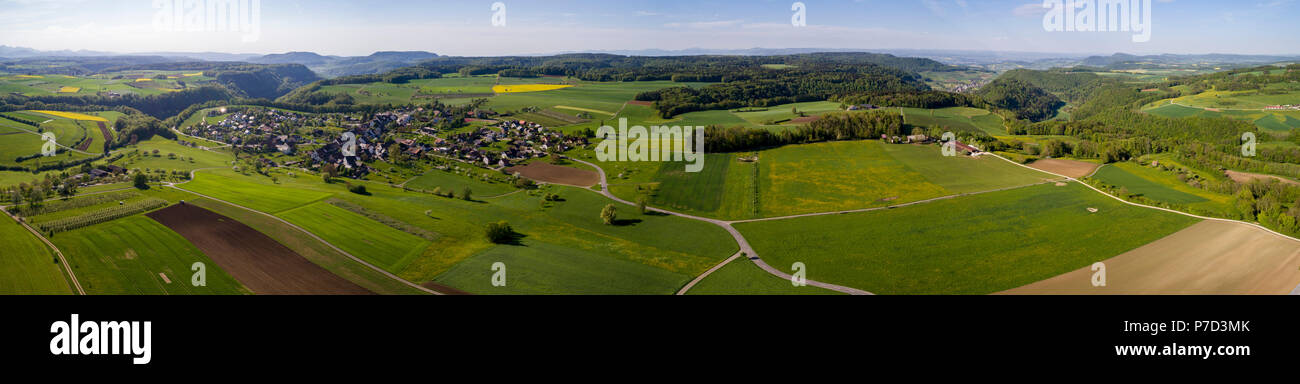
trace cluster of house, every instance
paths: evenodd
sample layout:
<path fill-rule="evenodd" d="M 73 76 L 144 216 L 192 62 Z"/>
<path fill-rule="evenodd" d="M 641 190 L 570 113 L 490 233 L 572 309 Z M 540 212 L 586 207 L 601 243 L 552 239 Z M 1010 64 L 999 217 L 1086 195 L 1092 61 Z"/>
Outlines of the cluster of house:
<path fill-rule="evenodd" d="M 503 121 L 494 126 L 480 128 L 472 132 L 454 135 L 445 139 L 438 139 L 430 150 L 441 155 L 487 166 L 508 167 L 523 160 L 542 157 L 554 152 L 564 152 L 576 147 L 588 145 L 588 140 L 584 137 L 566 136 L 557 131 L 547 129 L 539 124 L 526 121 Z M 491 151 L 486 148 L 497 143 L 504 143 L 504 151 Z"/>
<path fill-rule="evenodd" d="M 1300 110 L 1300 105 L 1277 105 L 1273 106 L 1269 106 L 1264 108 L 1266 110 Z"/>
<path fill-rule="evenodd" d="M 956 85 L 952 87 L 951 91 L 955 93 L 965 93 L 972 92 L 978 90 L 989 83 L 989 80 L 968 80 L 970 81 Z"/>
<path fill-rule="evenodd" d="M 125 174 L 128 172 L 125 168 L 115 165 L 108 165 L 100 168 L 91 169 L 88 173 L 83 173 L 71 176 L 72 179 L 83 184 L 87 184 L 105 177 Z"/>
<path fill-rule="evenodd" d="M 938 142 L 938 139 L 922 134 L 915 134 L 906 136 L 894 136 L 882 135 L 880 140 L 892 144 L 929 144 Z M 959 141 L 952 141 L 953 147 L 959 154 L 970 156 L 979 156 L 983 151 L 977 148 Z"/>
<path fill-rule="evenodd" d="M 276 151 L 291 155 L 299 144 L 309 143 L 309 140 L 295 133 L 298 127 L 308 124 L 322 124 L 318 118 L 301 114 L 270 109 L 252 109 L 244 112 L 232 113 L 216 124 L 200 123 L 181 131 L 186 134 L 232 145 L 248 152 L 261 153 Z M 208 112 L 210 117 L 226 113 L 225 107 Z"/>

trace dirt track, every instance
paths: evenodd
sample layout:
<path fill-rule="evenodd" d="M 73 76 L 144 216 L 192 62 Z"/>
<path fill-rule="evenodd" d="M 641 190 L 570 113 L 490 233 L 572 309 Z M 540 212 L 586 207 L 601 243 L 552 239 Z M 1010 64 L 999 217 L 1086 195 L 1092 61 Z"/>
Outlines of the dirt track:
<path fill-rule="evenodd" d="M 1093 288 L 1091 267 L 1087 267 L 1047 280 L 1004 292 L 1004 294 L 1078 294 L 1099 295 L 1142 294 L 1252 294 L 1285 295 L 1292 291 L 1300 281 L 1300 243 L 1281 238 L 1245 224 L 1217 221 L 1205 221 L 1138 249 L 1105 261 L 1107 281 L 1106 287 Z"/>
<path fill-rule="evenodd" d="M 1300 182 L 1276 176 L 1259 174 L 1248 173 L 1233 171 L 1226 171 L 1225 174 L 1233 180 L 1239 183 L 1249 183 L 1255 180 L 1262 180 L 1266 181 L 1271 180 L 1275 180 L 1287 184 L 1300 186 Z"/>
<path fill-rule="evenodd" d="M 507 171 L 512 174 L 517 172 L 526 178 L 545 183 L 566 185 L 584 187 L 589 187 L 600 183 L 600 175 L 596 172 L 580 169 L 555 165 L 541 161 L 537 161 L 525 166 L 519 166 L 508 168 Z"/>
<path fill-rule="evenodd" d="M 183 236 L 212 259 L 223 270 L 257 294 L 281 295 L 298 294 L 356 295 L 371 293 L 362 287 L 341 278 L 316 265 L 269 237 L 237 221 L 192 205 L 177 205 L 147 214 L 148 216 Z"/>
<path fill-rule="evenodd" d="M 1053 159 L 1045 159 L 1036 161 L 1028 166 L 1032 168 L 1070 177 L 1075 179 L 1086 177 L 1094 173 L 1100 166 L 1099 164 L 1071 160 Z"/>

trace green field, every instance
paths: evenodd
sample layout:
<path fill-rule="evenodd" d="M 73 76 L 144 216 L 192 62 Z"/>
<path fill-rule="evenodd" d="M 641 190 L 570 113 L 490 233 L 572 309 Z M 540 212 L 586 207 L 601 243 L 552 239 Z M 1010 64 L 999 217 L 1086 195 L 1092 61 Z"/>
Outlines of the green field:
<path fill-rule="evenodd" d="M 811 286 L 796 287 L 788 280 L 769 274 L 747 259 L 742 258 L 733 261 L 707 277 L 686 293 L 690 295 L 837 295 L 841 293 Z"/>
<path fill-rule="evenodd" d="M 1232 215 L 1235 209 L 1233 205 L 1234 201 L 1232 196 L 1213 192 L 1194 187 L 1179 178 L 1178 173 L 1149 166 L 1143 166 L 1133 162 L 1126 162 L 1106 165 L 1100 169 L 1094 178 L 1109 185 L 1126 188 L 1129 193 L 1141 195 L 1156 202 L 1165 203 L 1185 207 L 1198 213 L 1218 215 Z M 1151 155 L 1139 159 L 1146 162 L 1158 162 L 1164 167 L 1172 167 L 1190 172 L 1188 176 L 1194 176 L 1203 180 L 1216 178 L 1227 179 L 1222 174 L 1217 175 L 1190 169 L 1178 163 L 1171 155 Z"/>
<path fill-rule="evenodd" d="M 506 220 L 522 235 L 521 246 L 531 249 L 546 249 L 546 256 L 558 259 L 599 257 L 610 265 L 637 265 L 620 270 L 651 268 L 657 272 L 639 272 L 649 276 L 671 274 L 672 279 L 653 279 L 658 282 L 641 287 L 640 293 L 673 293 L 683 284 L 735 252 L 737 247 L 723 229 L 710 224 L 668 216 L 640 215 L 631 207 L 619 207 L 620 226 L 602 225 L 598 212 L 610 201 L 587 189 L 548 186 L 543 189 L 562 198 L 543 207 L 541 192 L 517 193 L 484 201 L 469 201 L 437 197 L 422 193 L 410 192 L 375 183 L 366 183 L 371 195 L 348 194 L 340 183 L 326 185 L 317 177 L 288 178 L 281 175 L 279 186 L 259 175 L 243 176 L 228 170 L 201 171 L 197 181 L 180 187 L 217 195 L 224 200 L 273 212 L 276 208 L 313 203 L 316 196 L 329 196 L 364 207 L 367 211 L 439 234 L 435 242 L 414 246 L 414 237 L 402 232 L 391 241 L 392 228 L 323 203 L 277 214 L 362 258 L 367 258 L 412 282 L 474 280 L 461 275 L 481 273 L 486 280 L 492 271 L 458 266 L 470 260 L 480 260 L 511 245 L 494 245 L 486 241 L 482 229 L 487 223 Z M 537 276 L 567 276 L 566 268 L 580 268 L 583 276 L 617 276 L 618 270 L 602 271 L 596 267 L 600 262 L 585 262 L 545 269 L 546 262 L 534 266 Z M 530 289 L 556 293 L 586 292 L 592 282 L 537 278 Z M 476 285 L 463 286 L 447 283 L 456 288 L 478 293 Z M 266 196 L 308 196 L 304 198 L 266 200 Z M 610 287 L 603 292 L 625 293 Z"/>
<path fill-rule="evenodd" d="M 123 295 L 128 294 L 161 295 L 186 294 L 213 295 L 246 294 L 250 292 L 222 270 L 204 254 L 178 234 L 145 216 L 138 215 L 56 235 L 52 240 L 64 253 L 87 294 Z M 206 265 L 206 286 L 196 287 L 191 284 L 192 273 L 191 266 L 198 261 Z"/>
<path fill-rule="evenodd" d="M 1072 182 L 1069 186 L 1044 185 L 942 201 L 885 211 L 738 224 L 736 228 L 742 231 L 765 261 L 779 268 L 787 268 L 796 262 L 806 263 L 809 279 L 863 289 L 879 294 L 986 294 L 1007 290 L 1072 271 L 1131 250 L 1192 225 L 1197 221 L 1184 216 L 1129 206 Z"/>
<path fill-rule="evenodd" d="M 1128 163 L 1108 165 L 1099 170 L 1093 177 L 1108 184 L 1123 187 L 1131 194 L 1139 195 L 1154 201 L 1176 204 L 1189 204 L 1203 202 L 1208 200 L 1198 196 L 1180 191 L 1141 177 L 1127 170 L 1135 166 Z"/>
<path fill-rule="evenodd" d="M 1300 84 L 1270 84 L 1266 89 L 1280 94 L 1268 94 L 1258 91 L 1229 92 L 1211 91 L 1170 100 L 1162 100 L 1144 107 L 1143 111 L 1154 115 L 1177 118 L 1193 117 L 1228 118 L 1252 123 L 1264 130 L 1275 132 L 1286 132 L 1300 127 L 1300 111 L 1289 110 L 1275 111 L 1262 110 L 1267 106 L 1300 104 Z"/>
<path fill-rule="evenodd" d="M 182 188 L 219 199 L 234 202 L 260 211 L 272 213 L 285 211 L 312 203 L 330 197 L 329 193 L 298 190 L 287 188 L 281 188 L 271 185 L 257 184 L 214 175 L 210 173 L 201 172 L 196 175 L 194 180 L 183 185 Z"/>
<path fill-rule="evenodd" d="M 343 278 L 353 282 L 372 292 L 379 294 L 414 295 L 424 293 L 409 286 L 382 274 L 351 259 L 305 233 L 273 218 L 229 205 L 207 199 L 201 199 L 190 203 L 236 220 L 272 238 L 312 262 Z"/>
<path fill-rule="evenodd" d="M 931 109 L 903 108 L 906 124 L 921 128 L 938 127 L 958 133 L 967 132 L 984 132 L 995 136 L 1007 134 L 1001 117 L 986 110 L 964 107 L 952 107 L 954 108 Z"/>
<path fill-rule="evenodd" d="M 435 169 L 409 181 L 405 187 L 431 192 L 439 188 L 445 192 L 451 192 L 460 195 L 465 188 L 470 188 L 474 197 L 486 197 L 502 195 L 516 190 L 513 186 L 497 183 L 491 183 Z"/>
<path fill-rule="evenodd" d="M 739 161 L 754 154 L 711 154 L 706 157 L 704 172 L 686 174 L 681 163 L 659 163 L 652 169 L 637 169 L 627 163 L 610 163 L 605 172 L 613 175 L 634 173 L 624 181 L 615 177 L 610 190 L 619 196 L 632 201 L 644 194 L 652 205 L 704 216 L 734 220 L 873 208 L 965 193 L 978 192 L 1043 182 L 1052 176 L 1023 168 L 995 158 L 943 157 L 938 146 L 884 144 L 878 141 L 852 141 L 789 146 L 758 152 L 757 163 Z"/>
<path fill-rule="evenodd" d="M 149 140 L 143 141 L 132 147 L 127 147 L 128 150 L 137 149 L 140 153 L 130 153 L 113 164 L 129 169 L 172 170 L 188 171 L 198 169 L 230 166 L 235 157 L 231 154 L 226 152 L 216 152 L 183 146 L 174 141 L 156 137 Z M 159 151 L 157 155 L 152 154 L 155 150 Z M 175 158 L 168 156 L 175 154 Z"/>
<path fill-rule="evenodd" d="M 20 225 L 7 215 L 0 214 L 0 295 L 46 295 L 69 294 L 73 292 L 62 271 L 62 267 L 56 260 L 54 253 L 34 235 Z"/>
<path fill-rule="evenodd" d="M 525 246 L 503 246 L 475 255 L 438 277 L 435 281 L 477 294 L 665 294 L 673 287 L 679 287 L 688 282 L 691 277 L 638 263 L 545 243 L 536 243 Z M 493 265 L 498 262 L 506 265 L 506 287 L 492 286 Z"/>
<path fill-rule="evenodd" d="M 213 80 L 213 78 L 198 76 L 162 79 L 151 79 L 150 81 L 136 82 L 137 77 L 151 77 L 159 74 L 179 76 L 182 72 L 178 71 L 134 71 L 112 74 L 102 74 L 89 76 L 41 75 L 37 77 L 0 76 L 0 92 L 7 94 L 16 93 L 26 96 L 94 96 L 101 92 L 115 92 L 119 94 L 157 95 L 182 89 L 195 87 Z M 67 92 L 73 88 L 77 88 L 75 92 Z"/>
<path fill-rule="evenodd" d="M 279 216 L 317 235 L 328 239 L 337 246 L 348 252 L 382 268 L 392 271 L 399 270 L 413 258 L 419 256 L 430 243 L 426 240 L 384 225 L 357 214 L 324 202 L 318 202 L 313 204 L 280 213 Z"/>

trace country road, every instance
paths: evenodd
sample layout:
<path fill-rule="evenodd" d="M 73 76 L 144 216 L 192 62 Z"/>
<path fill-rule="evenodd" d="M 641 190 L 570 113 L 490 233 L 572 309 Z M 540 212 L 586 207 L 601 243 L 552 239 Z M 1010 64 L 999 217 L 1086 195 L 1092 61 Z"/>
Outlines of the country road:
<path fill-rule="evenodd" d="M 79 295 L 87 295 L 79 281 L 73 272 L 64 255 L 59 248 L 52 243 L 42 234 L 14 215 L 0 207 L 0 211 L 2 211 L 20 224 L 47 245 L 55 253 L 64 269 L 71 283 Z"/>
<path fill-rule="evenodd" d="M 791 275 L 771 266 L 761 259 L 741 233 L 732 226 L 730 222 L 685 214 L 651 207 L 646 208 L 651 211 L 713 224 L 721 227 L 733 236 L 740 249 L 738 253 L 700 276 L 676 293 L 682 295 L 697 283 L 729 262 L 743 255 L 762 269 L 775 276 L 788 280 L 792 279 Z M 636 204 L 622 199 L 614 195 L 609 191 L 606 174 L 603 169 L 596 165 L 582 160 L 566 157 L 570 160 L 590 166 L 596 169 L 600 177 L 601 194 L 616 202 L 627 205 L 636 206 Z M 806 280 L 807 285 L 814 286 L 853 295 L 871 295 L 872 293 L 863 290 L 810 280 Z"/>

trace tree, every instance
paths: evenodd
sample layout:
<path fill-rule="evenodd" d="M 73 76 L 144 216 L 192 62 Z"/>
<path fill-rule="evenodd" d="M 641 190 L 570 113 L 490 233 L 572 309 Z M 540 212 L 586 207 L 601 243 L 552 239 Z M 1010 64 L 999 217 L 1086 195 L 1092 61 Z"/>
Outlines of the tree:
<path fill-rule="evenodd" d="M 145 174 L 137 172 L 134 176 L 133 181 L 134 187 L 141 190 L 145 190 L 149 189 L 148 178 Z"/>
<path fill-rule="evenodd" d="M 400 143 L 395 143 L 388 148 L 388 153 L 391 164 L 399 165 L 404 163 L 406 159 Z"/>
<path fill-rule="evenodd" d="M 513 230 L 509 223 L 505 221 L 501 221 L 496 223 L 489 223 L 485 228 L 485 234 L 489 241 L 495 244 L 507 244 L 514 240 L 515 235 Z"/>
<path fill-rule="evenodd" d="M 614 225 L 617 219 L 617 211 L 615 205 L 611 204 L 607 204 L 601 211 L 600 216 L 603 221 L 605 225 Z"/>
<path fill-rule="evenodd" d="M 646 198 L 644 197 L 639 197 L 637 201 L 637 207 L 639 211 L 642 215 L 647 214 L 648 211 L 647 206 Z"/>
<path fill-rule="evenodd" d="M 58 190 L 59 194 L 64 197 L 71 197 L 77 194 L 77 186 L 74 182 L 70 181 L 64 181 Z"/>
<path fill-rule="evenodd" d="M 462 199 L 466 201 L 472 201 L 472 190 L 468 187 L 466 187 L 462 192 Z"/>

